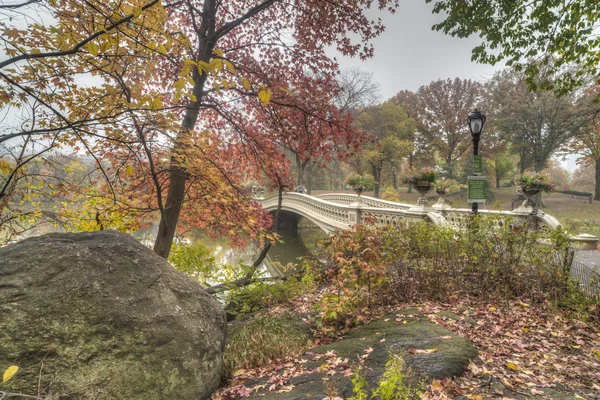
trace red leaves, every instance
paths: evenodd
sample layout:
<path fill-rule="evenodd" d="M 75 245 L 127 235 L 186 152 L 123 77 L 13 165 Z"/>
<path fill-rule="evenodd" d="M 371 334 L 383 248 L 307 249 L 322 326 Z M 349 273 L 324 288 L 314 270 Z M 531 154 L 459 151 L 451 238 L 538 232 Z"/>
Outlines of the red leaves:
<path fill-rule="evenodd" d="M 545 305 L 532 306 L 528 303 L 517 301 L 499 309 L 495 306 L 481 306 L 474 308 L 465 307 L 464 303 L 453 307 L 428 305 L 422 308 L 431 320 L 473 341 L 479 350 L 481 363 L 470 363 L 467 369 L 468 373 L 456 381 L 463 394 L 473 394 L 482 393 L 480 377 L 496 378 L 508 389 L 496 395 L 512 397 L 507 391 L 529 392 L 533 395 L 542 395 L 541 387 L 551 387 L 558 383 L 571 387 L 581 387 L 593 389 L 600 378 L 599 368 L 600 362 L 595 353 L 600 347 L 599 327 L 578 321 L 570 321 L 557 311 L 550 309 Z M 459 316 L 457 320 L 436 316 L 435 313 L 444 310 L 452 311 Z M 438 384 L 427 392 L 434 394 L 440 392 Z M 474 324 L 467 322 L 474 317 Z"/>

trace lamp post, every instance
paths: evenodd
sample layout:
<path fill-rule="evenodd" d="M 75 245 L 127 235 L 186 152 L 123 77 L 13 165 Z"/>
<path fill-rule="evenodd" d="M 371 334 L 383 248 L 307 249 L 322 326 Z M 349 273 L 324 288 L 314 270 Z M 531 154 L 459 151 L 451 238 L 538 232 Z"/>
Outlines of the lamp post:
<path fill-rule="evenodd" d="M 486 120 L 486 116 L 476 109 L 474 111 L 468 114 L 467 121 L 471 134 L 473 145 L 473 162 L 475 166 L 475 164 L 478 153 L 479 143 L 482 130 L 484 124 Z M 472 206 L 472 210 L 473 214 L 477 214 L 478 210 L 478 203 L 473 201 Z M 474 171 L 474 176 L 476 173 L 476 171 Z M 482 172 L 477 173 L 478 174 Z"/>

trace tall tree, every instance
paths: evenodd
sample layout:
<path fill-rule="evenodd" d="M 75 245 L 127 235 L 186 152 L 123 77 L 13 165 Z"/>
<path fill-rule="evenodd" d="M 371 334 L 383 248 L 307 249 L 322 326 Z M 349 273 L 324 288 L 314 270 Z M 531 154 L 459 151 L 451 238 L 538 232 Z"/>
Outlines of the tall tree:
<path fill-rule="evenodd" d="M 339 130 L 343 124 L 310 97 L 310 85 L 317 85 L 320 89 L 334 87 L 338 65 L 325 54 L 326 47 L 333 46 L 344 54 L 365 58 L 373 55 L 371 40 L 383 31 L 383 25 L 364 16 L 372 1 L 360 0 L 352 7 L 340 7 L 342 2 L 255 0 L 230 2 L 191 0 L 170 2 L 127 0 L 114 4 L 98 1 L 57 0 L 49 2 L 25 2 L 54 17 L 45 21 L 36 21 L 23 29 L 4 21 L 2 36 L 9 59 L 0 63 L 2 84 L 1 106 L 17 104 L 22 97 L 43 104 L 43 109 L 36 117 L 36 126 L 42 125 L 43 131 L 11 129 L 2 140 L 39 134 L 47 141 L 54 135 L 67 147 L 77 147 L 95 157 L 113 201 L 141 211 L 159 210 L 160 216 L 159 231 L 154 248 L 159 255 L 167 258 L 175 233 L 186 226 L 210 227 L 235 234 L 238 229 L 247 234 L 266 223 L 251 200 L 244 197 L 237 183 L 251 176 L 267 180 L 278 189 L 289 178 L 289 169 L 278 144 L 283 133 L 268 123 L 274 109 L 296 109 L 312 124 L 321 123 L 325 129 Z M 86 74 L 97 76 L 97 85 L 82 84 L 75 78 Z M 394 0 L 379 0 L 379 7 L 394 10 L 398 2 Z M 320 79 L 301 89 L 307 74 Z M 15 11 L 9 7 L 1 10 L 5 14 Z M 322 23 L 331 28 L 323 31 Z"/>
<path fill-rule="evenodd" d="M 521 173 L 532 166 L 537 173 L 544 169 L 548 161 L 578 130 L 583 123 L 582 115 L 576 112 L 574 105 L 575 98 L 571 96 L 565 96 L 558 98 L 551 92 L 530 92 L 521 73 L 508 69 L 496 73 L 488 85 L 493 112 L 494 126 L 502 131 L 508 137 L 514 148 L 518 153 Z"/>
<path fill-rule="evenodd" d="M 589 165 L 595 167 L 595 175 L 594 180 L 595 184 L 594 195 L 594 199 L 600 201 L 600 115 L 594 115 L 587 124 L 586 123 L 573 139 L 566 147 L 568 152 L 583 155 L 580 164 Z M 598 89 L 593 92 L 598 92 Z"/>
<path fill-rule="evenodd" d="M 438 80 L 420 88 L 416 94 L 417 100 L 416 113 L 417 131 L 439 154 L 444 161 L 449 176 L 453 176 L 453 171 L 458 160 L 469 148 L 471 144 L 470 134 L 465 122 L 469 112 L 473 110 L 480 100 L 482 85 L 476 81 L 456 79 Z"/>
<path fill-rule="evenodd" d="M 414 137 L 415 123 L 400 107 L 390 102 L 387 102 L 380 105 L 365 110 L 357 119 L 359 126 L 370 134 L 370 142 L 363 150 L 363 157 L 371 167 L 373 177 L 375 178 L 377 184 L 374 190 L 374 197 L 379 197 L 382 170 L 385 164 L 394 166 L 399 169 L 402 159 L 412 153 L 413 149 L 413 144 L 412 137 Z"/>

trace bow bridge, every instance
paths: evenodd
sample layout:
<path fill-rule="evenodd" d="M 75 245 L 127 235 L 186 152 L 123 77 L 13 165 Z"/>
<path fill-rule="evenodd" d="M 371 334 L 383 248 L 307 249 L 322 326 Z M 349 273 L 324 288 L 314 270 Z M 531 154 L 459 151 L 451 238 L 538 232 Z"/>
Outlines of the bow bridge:
<path fill-rule="evenodd" d="M 295 192 L 283 194 L 281 210 L 281 220 L 286 227 L 295 230 L 300 217 L 306 218 L 328 234 L 337 229 L 347 229 L 358 223 L 363 223 L 367 220 L 375 221 L 377 225 L 392 225 L 396 226 L 406 221 L 423 221 L 442 226 L 449 226 L 456 229 L 464 228 L 471 213 L 471 209 L 461 208 L 453 208 L 444 203 L 439 202 L 432 207 L 420 205 L 414 205 L 392 202 L 370 197 L 351 194 L 326 194 L 318 196 L 312 196 Z M 497 224 L 503 225 L 508 218 L 518 223 L 533 219 L 538 229 L 553 229 L 562 225 L 557 219 L 541 211 L 533 216 L 531 207 L 522 206 L 512 211 L 480 210 L 479 215 L 498 216 Z M 580 235 L 572 238 L 581 247 L 595 248 L 599 239 L 591 235 Z M 264 209 L 272 213 L 277 210 L 279 195 L 275 194 L 263 199 L 259 199 Z"/>

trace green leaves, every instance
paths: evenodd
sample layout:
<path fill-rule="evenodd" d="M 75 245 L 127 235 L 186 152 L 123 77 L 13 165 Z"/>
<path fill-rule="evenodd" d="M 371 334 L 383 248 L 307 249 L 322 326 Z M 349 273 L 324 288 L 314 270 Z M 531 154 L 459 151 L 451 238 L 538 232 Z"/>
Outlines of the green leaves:
<path fill-rule="evenodd" d="M 508 65 L 524 71 L 531 79 L 527 82 L 532 90 L 540 89 L 553 90 L 560 96 L 583 84 L 582 76 L 596 76 L 599 70 L 600 38 L 593 34 L 600 19 L 600 3 L 595 1 L 575 2 L 564 0 L 534 1 L 518 0 L 512 1 L 492 0 L 467 3 L 462 0 L 443 0 L 435 3 L 433 12 L 447 16 L 445 20 L 435 25 L 434 29 L 453 36 L 466 37 L 477 34 L 484 42 L 472 50 L 472 61 L 494 65 L 504 59 Z M 576 68 L 564 68 L 571 65 Z"/>

